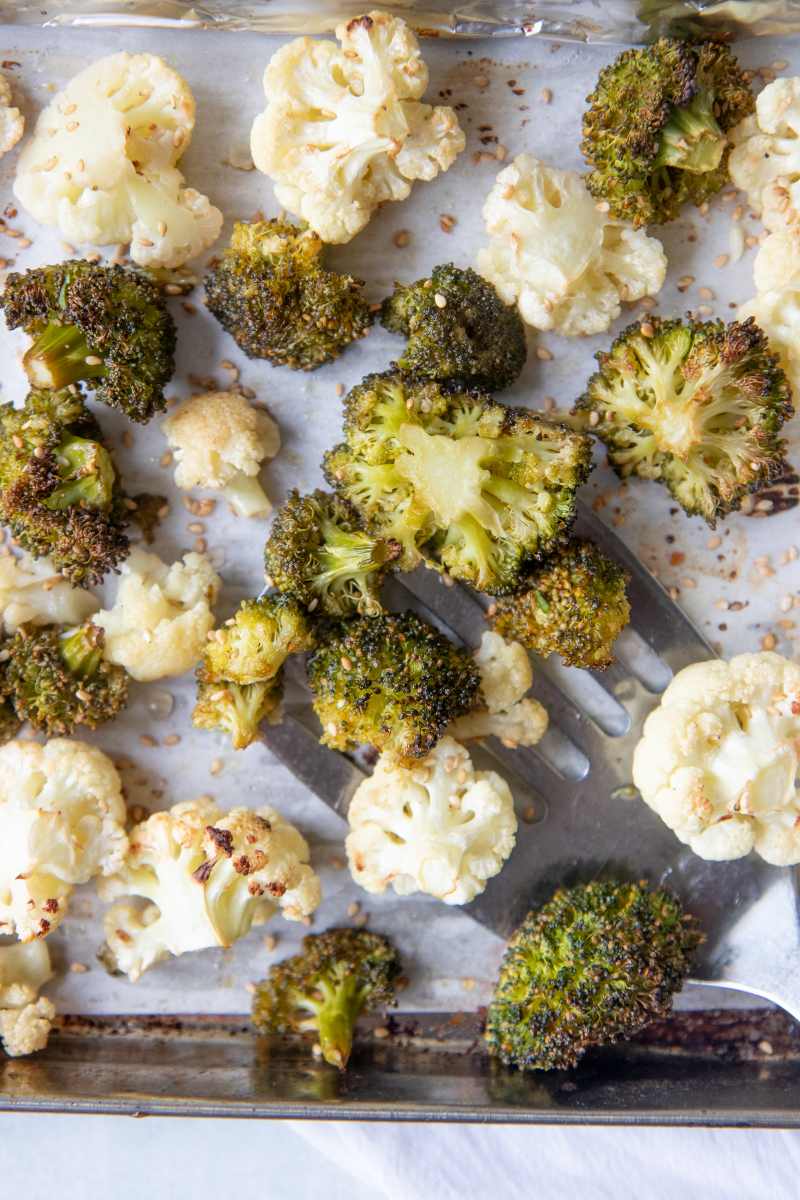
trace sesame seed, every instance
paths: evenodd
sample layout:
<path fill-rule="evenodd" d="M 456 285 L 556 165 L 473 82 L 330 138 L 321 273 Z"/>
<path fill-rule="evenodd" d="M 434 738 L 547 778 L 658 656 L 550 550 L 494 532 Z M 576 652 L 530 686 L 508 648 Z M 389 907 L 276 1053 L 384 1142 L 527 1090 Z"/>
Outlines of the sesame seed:
<path fill-rule="evenodd" d="M 173 462 L 173 455 L 172 451 L 166 451 L 161 457 L 159 461 L 159 465 L 165 468 L 171 466 Z"/>
<path fill-rule="evenodd" d="M 552 90 L 546 87 L 541 89 L 539 96 L 540 100 L 545 104 L 550 104 L 552 100 L 553 96 Z"/>
<path fill-rule="evenodd" d="M 376 1026 L 373 1031 L 373 1036 L 375 1039 L 382 1040 L 387 1038 L 391 1035 L 389 1029 L 385 1026 Z"/>
<path fill-rule="evenodd" d="M 531 823 L 535 820 L 536 814 L 536 810 L 533 805 L 529 805 L 522 811 L 522 818 L 527 823 Z"/>
<path fill-rule="evenodd" d="M 188 524 L 188 531 L 194 534 L 201 534 L 205 532 L 205 526 L 200 522 L 192 522 Z"/>
<path fill-rule="evenodd" d="M 507 147 L 502 144 L 498 144 L 495 150 L 495 154 L 494 156 L 497 161 L 503 162 L 507 158 L 508 152 Z"/>
<path fill-rule="evenodd" d="M 684 275 L 677 281 L 677 287 L 679 291 L 684 292 L 694 283 L 695 277 L 691 275 Z"/>
<path fill-rule="evenodd" d="M 640 331 L 643 336 L 649 338 L 654 336 L 655 328 L 651 322 L 646 322 L 640 323 Z"/>
<path fill-rule="evenodd" d="M 761 648 L 766 651 L 770 651 L 774 650 L 777 644 L 777 640 L 774 634 L 768 632 L 761 640 Z"/>
<path fill-rule="evenodd" d="M 162 219 L 157 226 L 157 231 L 161 237 L 165 236 L 167 229 L 167 225 Z"/>
<path fill-rule="evenodd" d="M 610 210 L 610 206 L 608 202 L 603 199 L 595 204 L 596 210 L 602 213 L 608 213 Z"/>
<path fill-rule="evenodd" d="M 794 602 L 792 596 L 787 594 L 782 597 L 780 601 L 780 610 L 783 612 L 787 612 L 791 610 Z"/>
<path fill-rule="evenodd" d="M 348 905 L 347 912 L 348 917 L 353 918 L 359 914 L 361 910 L 361 904 L 357 901 L 353 901 Z"/>
<path fill-rule="evenodd" d="M 721 269 L 728 265 L 729 261 L 729 254 L 720 254 L 713 260 L 713 264 L 716 268 Z"/>
<path fill-rule="evenodd" d="M 771 65 L 771 68 L 776 71 L 781 71 L 786 69 L 788 65 L 787 60 L 781 60 L 783 59 L 774 61 Z M 772 1053 L 771 1052 L 771 1046 L 768 1052 Z"/>
<path fill-rule="evenodd" d="M 85 359 L 86 364 L 90 366 L 98 365 L 102 365 L 102 358 L 96 355 L 87 355 Z"/>
<path fill-rule="evenodd" d="M 158 746 L 158 743 L 156 739 L 149 735 L 144 734 L 139 737 L 139 744 L 146 748 L 154 748 Z"/>
<path fill-rule="evenodd" d="M 698 289 L 698 296 L 703 300 L 714 300 L 714 295 L 713 291 L 709 288 L 704 286 Z"/>
<path fill-rule="evenodd" d="M 398 248 L 403 248 L 409 245 L 411 238 L 410 232 L 402 228 L 393 235 L 393 244 Z"/>
<path fill-rule="evenodd" d="M 592 410 L 589 416 L 589 424 L 591 427 L 595 427 L 599 424 L 600 420 L 600 414 L 596 410 Z"/>
<path fill-rule="evenodd" d="M 690 590 L 696 588 L 697 584 L 696 580 L 691 577 L 686 576 L 681 578 L 680 582 L 682 587 Z"/>
<path fill-rule="evenodd" d="M 345 392 L 345 385 L 341 382 L 337 384 L 335 389 L 337 397 L 343 396 Z"/>
<path fill-rule="evenodd" d="M 207 549 L 207 543 L 205 539 L 201 537 L 197 537 L 193 544 L 194 551 L 199 554 L 205 553 Z"/>
<path fill-rule="evenodd" d="M 65 128 L 68 132 L 72 132 L 76 131 L 79 127 L 79 122 L 74 120 L 67 123 Z"/>
<path fill-rule="evenodd" d="M 721 544 L 722 538 L 718 535 L 712 535 L 707 542 L 707 548 L 710 550 L 714 550 L 718 548 Z"/>
<path fill-rule="evenodd" d="M 536 352 L 536 357 L 541 361 L 551 361 L 554 357 L 552 352 L 547 347 L 537 347 Z"/>
<path fill-rule="evenodd" d="M 180 285 L 172 283 L 168 283 L 164 286 L 164 290 L 167 295 L 176 296 L 182 294 L 183 289 Z"/>
<path fill-rule="evenodd" d="M 446 214 L 441 214 L 439 223 L 442 231 L 449 234 L 454 228 L 457 222 L 455 216 L 445 213 Z"/>
<path fill-rule="evenodd" d="M 269 953 L 274 952 L 278 944 L 278 938 L 273 934 L 267 934 L 263 939 L 264 949 Z"/>
<path fill-rule="evenodd" d="M 341 655 L 340 661 L 342 668 L 347 671 L 351 670 L 353 666 L 352 660 L 346 655 Z"/>
<path fill-rule="evenodd" d="M 434 296 L 434 302 L 437 307 L 441 309 L 445 308 L 447 304 L 446 297 L 442 294 L 437 292 Z"/>
<path fill-rule="evenodd" d="M 475 77 L 475 83 L 478 88 L 483 89 L 488 87 L 490 81 L 487 76 L 481 74 Z"/>
<path fill-rule="evenodd" d="M 84 974 L 89 971 L 89 967 L 85 964 L 81 962 L 77 961 L 70 963 L 69 969 L 72 974 Z"/>
<path fill-rule="evenodd" d="M 214 776 L 218 775 L 222 771 L 224 764 L 222 759 L 216 758 L 211 763 L 209 769 L 211 775 Z"/>

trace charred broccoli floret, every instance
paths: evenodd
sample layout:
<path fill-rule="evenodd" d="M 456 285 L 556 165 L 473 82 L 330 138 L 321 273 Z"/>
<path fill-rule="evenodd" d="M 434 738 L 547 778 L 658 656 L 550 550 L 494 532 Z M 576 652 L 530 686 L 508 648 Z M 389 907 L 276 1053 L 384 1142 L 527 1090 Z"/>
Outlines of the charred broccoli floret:
<path fill-rule="evenodd" d="M 319 645 L 308 660 L 308 678 L 315 709 L 323 728 L 322 743 L 342 751 L 368 743 L 402 761 L 425 757 L 451 722 L 480 703 L 480 674 L 471 654 L 451 643 L 412 611 L 332 623 L 320 633 Z"/>
<path fill-rule="evenodd" d="M 17 714 L 13 700 L 13 691 L 9 677 L 8 669 L 11 656 L 10 651 L 12 637 L 0 638 L 0 745 L 14 738 L 22 727 L 22 722 Z"/>
<path fill-rule="evenodd" d="M 527 355 L 525 328 L 516 306 L 504 304 L 492 285 L 471 269 L 463 269 L 448 264 L 435 267 L 429 277 L 408 285 L 396 283 L 394 293 L 383 302 L 380 320 L 389 331 L 409 337 L 406 349 L 395 365 L 403 371 L 439 382 L 452 382 L 463 388 L 476 387 L 492 392 L 508 386 L 521 374 Z"/>
<path fill-rule="evenodd" d="M 21 626 L 8 646 L 7 678 L 17 716 L 49 736 L 69 735 L 78 724 L 94 728 L 116 716 L 127 705 L 128 677 L 124 669 L 105 661 L 103 654 L 103 631 L 90 622 L 75 629 L 66 630 L 53 626 Z"/>
<path fill-rule="evenodd" d="M 292 596 L 308 610 L 334 617 L 345 617 L 353 614 L 372 615 L 382 611 L 379 594 L 386 568 L 401 552 L 400 544 L 371 536 L 364 530 L 362 520 L 352 505 L 339 497 L 318 490 L 308 496 L 292 491 L 283 507 L 277 512 L 265 550 L 265 569 L 279 591 Z"/>
<path fill-rule="evenodd" d="M 561 1069 L 574 1067 L 587 1049 L 632 1036 L 651 1021 L 669 1015 L 672 998 L 687 978 L 693 953 L 703 939 L 697 923 L 668 891 L 649 891 L 645 883 L 595 882 L 557 891 L 545 906 L 529 914 L 508 943 L 493 998 L 487 1013 L 486 1038 L 490 1053 L 509 1065 L 524 1069 Z"/>
<path fill-rule="evenodd" d="M 239 684 L 228 681 L 203 682 L 202 676 L 198 684 L 197 698 L 192 717 L 194 727 L 228 734 L 234 749 L 245 749 L 257 737 L 261 724 L 275 713 L 281 702 L 283 690 L 281 671 L 275 677 L 267 681 L 248 684 Z"/>
<path fill-rule="evenodd" d="M 702 322 L 650 319 L 646 326 L 631 325 L 618 336 L 609 351 L 597 354 L 599 369 L 591 378 L 576 408 L 594 415 L 592 431 L 606 444 L 609 460 L 621 478 L 633 475 L 662 481 L 688 514 L 702 516 L 712 527 L 721 516 L 739 507 L 743 496 L 766 485 L 781 470 L 785 445 L 778 433 L 792 412 L 790 387 L 778 360 L 753 318 L 725 325 L 721 320 Z"/>
<path fill-rule="evenodd" d="M 400 569 L 412 569 L 422 558 L 480 589 L 498 594 L 516 588 L 525 562 L 542 557 L 559 543 L 575 514 L 575 493 L 591 468 L 591 440 L 523 409 L 505 407 L 478 393 L 448 393 L 435 383 L 420 383 L 392 372 L 369 376 L 345 398 L 344 442 L 325 456 L 325 476 L 338 492 L 356 506 L 373 534 L 401 543 Z"/>
<path fill-rule="evenodd" d="M 612 64 L 601 71 L 595 90 L 586 98 L 590 106 L 584 116 L 582 151 L 592 169 L 586 181 L 593 195 L 608 203 L 612 214 L 637 226 L 672 221 L 686 201 L 698 206 L 718 192 L 728 180 L 729 131 L 754 110 L 754 98 L 742 69 L 726 44 L 707 42 L 695 45 L 663 37 L 647 48 L 625 50 Z"/>
<path fill-rule="evenodd" d="M 221 628 L 211 634 L 202 660 L 197 670 L 198 692 L 192 719 L 195 727 L 228 732 L 235 749 L 245 748 L 256 737 L 260 723 L 278 709 L 282 695 L 282 668 L 289 655 L 306 651 L 313 645 L 312 631 L 305 613 L 294 599 L 279 594 L 243 601 L 234 616 Z"/>
<path fill-rule="evenodd" d="M 521 592 L 500 598 L 489 608 L 488 619 L 493 628 L 505 638 L 516 641 L 543 656 L 557 652 L 569 667 L 604 668 L 612 663 L 614 641 L 630 620 L 630 607 L 626 593 L 627 572 L 587 540 L 572 539 L 541 564 L 526 574 Z"/>
<path fill-rule="evenodd" d="M 314 642 L 306 615 L 292 598 L 276 594 L 243 601 L 232 619 L 210 636 L 203 660 L 202 669 L 206 679 L 248 684 L 267 681 L 275 677 L 289 655 L 309 650 Z"/>
<path fill-rule="evenodd" d="M 143 422 L 165 408 L 164 388 L 173 374 L 176 330 L 161 290 L 143 274 L 120 266 L 105 266 L 78 259 L 59 264 L 8 275 L 1 301 L 9 328 L 22 327 L 34 340 L 22 361 L 33 388 L 56 390 L 81 381 L 94 390 L 95 399 L 123 412 L 134 421 Z"/>
<path fill-rule="evenodd" d="M 267 359 L 274 365 L 284 364 L 296 369 L 311 370 L 338 357 L 352 341 L 365 335 L 372 322 L 372 313 L 362 294 L 362 281 L 321 267 L 322 241 L 313 231 L 281 219 L 274 220 L 235 224 L 230 245 L 205 281 L 207 307 L 249 357 Z"/>
<path fill-rule="evenodd" d="M 98 582 L 128 554 L 129 544 L 123 528 L 128 514 L 111 456 L 103 444 L 100 428 L 83 403 L 80 395 L 67 392 L 32 391 L 21 410 L 5 404 L 0 409 L 0 518 L 9 526 L 19 543 L 35 555 L 49 555 L 57 569 L 74 584 Z"/>
<path fill-rule="evenodd" d="M 340 928 L 304 938 L 302 952 L 271 967 L 268 978 L 256 987 L 252 1021 L 261 1032 L 284 1035 L 293 1033 L 312 1034 L 319 1044 L 324 1060 L 343 1071 L 346 1067 L 351 1053 L 355 1024 L 362 1013 L 384 1009 L 395 1004 L 396 980 L 401 971 L 397 951 L 384 936 L 364 930 Z"/>

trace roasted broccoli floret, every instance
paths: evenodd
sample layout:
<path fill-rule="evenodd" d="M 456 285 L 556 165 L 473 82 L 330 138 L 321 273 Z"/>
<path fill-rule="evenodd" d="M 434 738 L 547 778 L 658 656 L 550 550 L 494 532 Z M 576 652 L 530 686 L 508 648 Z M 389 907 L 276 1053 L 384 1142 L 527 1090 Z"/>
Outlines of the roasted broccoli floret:
<path fill-rule="evenodd" d="M 425 757 L 451 722 L 480 703 L 480 673 L 470 653 L 455 646 L 413 612 L 340 621 L 319 632 L 320 644 L 308 660 L 308 678 L 316 713 L 323 727 L 321 742 L 342 751 L 368 743 L 402 761 Z"/>
<path fill-rule="evenodd" d="M 230 245 L 205 281 L 207 307 L 249 357 L 267 359 L 274 365 L 284 364 L 296 369 L 311 370 L 338 357 L 350 342 L 365 335 L 372 322 L 372 313 L 362 294 L 362 281 L 321 267 L 322 241 L 313 231 L 281 219 L 274 220 L 235 224 Z"/>
<path fill-rule="evenodd" d="M 34 340 L 22 361 L 33 388 L 56 390 L 81 381 L 94 391 L 95 399 L 121 411 L 135 421 L 144 422 L 165 407 L 164 389 L 173 372 L 176 330 L 161 290 L 143 274 L 120 266 L 105 266 L 78 259 L 8 275 L 1 301 L 9 328 L 22 327 Z"/>
<path fill-rule="evenodd" d="M 10 647 L 13 639 L 9 637 L 0 638 L 0 745 L 14 738 L 22 727 L 22 722 L 16 712 L 13 701 L 13 691 L 9 678 L 8 668 L 10 660 Z"/>
<path fill-rule="evenodd" d="M 198 688 L 197 701 L 192 717 L 195 727 L 220 730 L 229 733 L 235 749 L 245 748 L 256 737 L 260 723 L 277 709 L 282 696 L 282 668 L 289 655 L 310 650 L 314 640 L 307 616 L 294 599 L 277 594 L 243 602 L 234 616 L 222 627 L 211 634 L 202 660 L 197 670 Z"/>
<path fill-rule="evenodd" d="M 672 998 L 688 976 L 693 952 L 703 939 L 697 923 L 668 891 L 650 891 L 644 883 L 594 882 L 558 891 L 547 904 L 529 914 L 509 941 L 487 1017 L 486 1038 L 490 1053 L 513 1067 L 544 1070 L 574 1067 L 588 1048 L 632 1036 L 653 1020 L 669 1014 Z"/>
<path fill-rule="evenodd" d="M 487 612 L 492 627 L 505 638 L 516 641 L 543 656 L 557 652 L 569 667 L 604 668 L 612 664 L 614 641 L 630 620 L 630 607 L 626 593 L 627 572 L 588 540 L 572 539 L 543 563 L 534 567 L 525 577 L 521 591 L 498 599 Z"/>
<path fill-rule="evenodd" d="M 302 609 L 292 598 L 276 594 L 242 602 L 233 618 L 210 636 L 203 660 L 202 669 L 207 680 L 224 680 L 241 684 L 263 682 L 274 678 L 290 654 L 308 651 L 313 643 L 310 625 Z"/>
<path fill-rule="evenodd" d="M 699 205 L 717 193 L 728 180 L 729 131 L 754 110 L 754 100 L 748 81 L 728 46 L 708 41 L 697 45 L 664 37 L 646 48 L 627 50 L 601 72 L 595 90 L 586 98 L 590 106 L 584 116 L 582 151 L 592 169 L 586 181 L 593 195 L 609 204 L 612 215 L 639 225 L 665 223 L 675 218 L 686 201 Z"/>
<path fill-rule="evenodd" d="M 294 1033 L 312 1034 L 318 1043 L 324 1060 L 343 1071 L 346 1067 L 351 1053 L 355 1024 L 362 1013 L 380 1010 L 395 1004 L 396 980 L 401 971 L 397 951 L 384 936 L 364 930 L 340 928 L 304 938 L 302 952 L 271 967 L 268 978 L 256 987 L 252 1021 L 261 1032 L 284 1035 Z"/>
<path fill-rule="evenodd" d="M 129 515 L 110 454 L 103 444 L 101 430 L 79 396 L 68 390 L 59 392 L 38 391 L 30 393 L 22 409 L 0 406 L 0 519 L 9 525 L 18 542 L 36 556 L 49 555 L 57 569 L 75 585 L 96 583 L 128 554 L 129 546 L 123 527 Z"/>
<path fill-rule="evenodd" d="M 129 508 L 131 521 L 139 528 L 147 545 L 154 543 L 156 531 L 169 510 L 169 505 L 166 497 L 158 494 L 143 492 L 132 496 Z"/>
<path fill-rule="evenodd" d="M 103 659 L 103 631 L 89 621 L 75 629 L 67 630 L 54 626 L 21 626 L 8 645 L 7 679 L 17 716 L 49 736 L 69 735 L 78 724 L 94 728 L 116 716 L 127 705 L 128 677 L 124 669 Z"/>
<path fill-rule="evenodd" d="M 197 691 L 197 698 L 192 717 L 194 727 L 227 733 L 234 749 L 245 749 L 257 737 L 261 724 L 275 713 L 281 702 L 283 690 L 281 671 L 275 677 L 267 681 L 248 684 L 239 684 L 228 681 L 205 682 L 200 678 Z"/>
<path fill-rule="evenodd" d="M 393 294 L 384 301 L 381 313 L 382 324 L 392 332 L 407 336 L 409 344 L 395 365 L 403 371 L 438 382 L 452 382 L 463 388 L 476 387 L 492 392 L 508 386 L 521 374 L 527 355 L 525 328 L 516 306 L 504 304 L 492 285 L 471 269 L 463 269 L 447 264 L 434 267 L 430 277 L 408 285 L 397 283 Z"/>
<path fill-rule="evenodd" d="M 609 460 L 621 478 L 634 475 L 662 481 L 688 514 L 702 516 L 712 527 L 719 518 L 739 507 L 743 496 L 768 484 L 781 470 L 785 446 L 778 433 L 792 411 L 790 386 L 764 335 L 751 318 L 744 322 L 660 320 L 652 317 L 645 325 L 632 324 L 617 337 L 609 351 L 597 354 L 598 367 L 576 407 L 590 414 L 593 432 L 606 444 Z"/>
<path fill-rule="evenodd" d="M 478 393 L 449 393 L 435 383 L 422 383 L 392 372 L 369 376 L 345 398 L 344 442 L 325 456 L 325 473 L 332 486 L 359 510 L 373 534 L 401 543 L 400 569 L 412 569 L 422 558 L 482 590 L 498 593 L 515 589 L 525 562 L 545 555 L 561 540 L 574 515 L 576 490 L 591 470 L 591 440 L 524 409 L 505 407 Z"/>
<path fill-rule="evenodd" d="M 337 496 L 319 490 L 307 496 L 293 490 L 276 516 L 265 549 L 266 572 L 280 592 L 292 596 L 308 610 L 334 617 L 343 617 L 357 613 L 371 616 L 382 611 L 379 594 L 387 566 L 401 554 L 400 544 L 374 537 L 365 531 L 359 514 L 348 502 Z"/>

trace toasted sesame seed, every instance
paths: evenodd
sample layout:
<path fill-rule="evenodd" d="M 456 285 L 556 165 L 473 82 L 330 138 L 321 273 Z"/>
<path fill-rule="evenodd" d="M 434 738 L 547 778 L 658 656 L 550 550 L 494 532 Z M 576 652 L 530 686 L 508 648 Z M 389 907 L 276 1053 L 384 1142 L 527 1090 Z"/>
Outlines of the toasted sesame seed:
<path fill-rule="evenodd" d="M 761 640 L 761 648 L 766 651 L 770 651 L 774 650 L 777 644 L 777 639 L 774 634 L 768 632 Z"/>
<path fill-rule="evenodd" d="M 192 522 L 188 524 L 188 531 L 194 534 L 201 534 L 205 532 L 205 526 L 200 522 Z"/>
<path fill-rule="evenodd" d="M 214 776 L 218 775 L 222 770 L 224 766 L 223 760 L 219 758 L 215 758 L 211 763 L 209 769 L 211 775 Z"/>
<path fill-rule="evenodd" d="M 728 265 L 730 258 L 729 254 L 720 254 L 713 260 L 713 264 L 716 268 L 721 269 Z"/>
<path fill-rule="evenodd" d="M 181 740 L 180 735 L 174 734 L 170 734 L 164 738 L 163 744 L 167 747 L 172 747 L 179 744 Z"/>
<path fill-rule="evenodd" d="M 596 202 L 595 206 L 596 210 L 602 213 L 608 213 L 610 210 L 610 206 L 608 202 L 604 200 Z"/>
<path fill-rule="evenodd" d="M 197 537 L 193 544 L 194 551 L 199 554 L 204 554 L 207 549 L 207 541 L 202 537 Z"/>
<path fill-rule="evenodd" d="M 161 457 L 159 461 L 159 465 L 165 468 L 171 466 L 173 462 L 173 455 L 172 451 L 166 451 Z"/>
<path fill-rule="evenodd" d="M 445 213 L 446 214 L 441 214 L 439 222 L 441 230 L 446 233 L 451 233 L 455 227 L 457 222 L 455 216 Z"/>
<path fill-rule="evenodd" d="M 158 746 L 158 742 L 154 737 L 144 734 L 139 736 L 139 743 L 146 748 L 154 748 Z"/>
<path fill-rule="evenodd" d="M 655 327 L 651 322 L 645 321 L 640 324 L 640 331 L 643 336 L 649 338 L 654 336 L 655 332 Z"/>
<path fill-rule="evenodd" d="M 783 612 L 787 612 L 792 609 L 794 602 L 793 597 L 787 594 L 782 597 L 780 601 L 780 610 Z"/>
<path fill-rule="evenodd" d="M 536 357 L 541 361 L 551 361 L 555 355 L 546 347 L 536 347 Z"/>
<path fill-rule="evenodd" d="M 475 77 L 475 83 L 478 88 L 483 89 L 489 86 L 489 79 L 486 75 L 480 74 Z"/>
<path fill-rule="evenodd" d="M 398 248 L 403 248 L 409 245 L 411 238 L 409 231 L 402 229 L 393 234 L 393 244 Z"/>
<path fill-rule="evenodd" d="M 434 294 L 434 302 L 437 307 L 441 309 L 445 308 L 447 304 L 447 300 L 445 296 L 441 293 L 438 292 Z"/>
<path fill-rule="evenodd" d="M 689 590 L 697 588 L 697 583 L 695 579 L 691 577 L 685 576 L 680 579 L 681 586 Z"/>
<path fill-rule="evenodd" d="M 698 296 L 703 300 L 714 300 L 714 295 L 713 290 L 705 286 L 698 289 Z"/>
<path fill-rule="evenodd" d="M 495 150 L 494 158 L 498 161 L 503 162 L 507 158 L 508 150 L 504 144 L 498 144 Z"/>
<path fill-rule="evenodd" d="M 695 277 L 691 275 L 684 275 L 678 280 L 677 285 L 678 290 L 682 292 L 686 291 L 695 281 Z"/>
<path fill-rule="evenodd" d="M 79 122 L 75 120 L 67 122 L 65 127 L 68 132 L 72 132 L 76 131 L 79 127 Z"/>
<path fill-rule="evenodd" d="M 182 294 L 183 289 L 180 285 L 172 283 L 167 283 L 164 287 L 164 292 L 168 295 L 176 296 Z"/>
<path fill-rule="evenodd" d="M 357 901 L 353 901 L 348 905 L 347 914 L 351 919 L 358 915 L 361 910 L 361 904 Z"/>
<path fill-rule="evenodd" d="M 595 427 L 599 424 L 600 420 L 600 414 L 595 410 L 590 412 L 588 420 L 591 427 Z"/>
<path fill-rule="evenodd" d="M 543 104 L 550 104 L 552 100 L 553 96 L 552 90 L 547 87 L 540 89 L 539 97 Z"/>
<path fill-rule="evenodd" d="M 86 364 L 90 366 L 98 365 L 102 365 L 102 358 L 96 355 L 86 355 L 85 360 Z"/>
<path fill-rule="evenodd" d="M 69 969 L 72 974 L 84 974 L 89 971 L 89 967 L 85 964 L 81 962 L 77 961 L 70 963 Z"/>

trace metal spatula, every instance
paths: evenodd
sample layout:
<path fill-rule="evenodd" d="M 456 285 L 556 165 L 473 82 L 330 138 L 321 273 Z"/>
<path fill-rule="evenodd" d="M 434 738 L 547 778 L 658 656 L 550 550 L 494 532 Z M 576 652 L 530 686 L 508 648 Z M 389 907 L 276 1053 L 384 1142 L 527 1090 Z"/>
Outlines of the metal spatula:
<path fill-rule="evenodd" d="M 644 720 L 673 674 L 691 662 L 714 657 L 713 650 L 634 556 L 589 510 L 581 509 L 577 531 L 595 541 L 629 570 L 633 634 L 625 633 L 616 647 L 621 661 L 606 672 L 597 674 L 567 669 L 551 661 L 535 663 L 534 694 L 548 710 L 552 729 L 534 750 L 508 750 L 492 739 L 470 753 L 480 767 L 495 767 L 510 781 L 520 822 L 516 848 L 504 869 L 464 911 L 505 938 L 510 934 L 531 906 L 546 899 L 556 886 L 604 875 L 643 879 L 670 887 L 700 920 L 708 937 L 698 957 L 695 982 L 744 991 L 770 1000 L 800 1020 L 800 936 L 796 871 L 768 866 L 755 856 L 729 863 L 707 863 L 690 852 L 637 796 L 630 783 L 632 757 Z M 267 744 L 295 775 L 342 817 L 365 772 L 354 760 L 318 745 L 318 725 L 309 703 L 289 707 L 284 723 L 266 730 Z M 391 608 L 415 608 L 455 640 L 476 647 L 485 628 L 482 599 L 460 587 L 445 587 L 435 573 L 424 569 L 389 585 L 386 594 Z"/>

